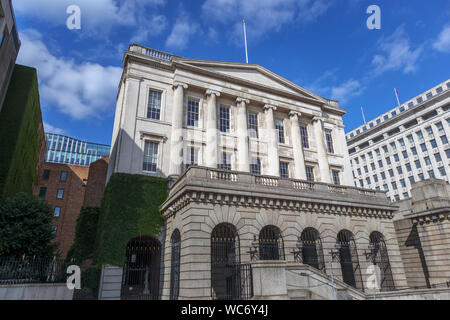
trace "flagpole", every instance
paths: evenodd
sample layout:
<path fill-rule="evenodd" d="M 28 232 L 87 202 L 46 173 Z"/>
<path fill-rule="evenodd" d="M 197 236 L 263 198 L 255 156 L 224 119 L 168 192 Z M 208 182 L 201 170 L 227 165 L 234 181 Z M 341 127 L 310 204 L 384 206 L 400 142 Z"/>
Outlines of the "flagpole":
<path fill-rule="evenodd" d="M 243 21 L 244 32 L 245 46 L 246 62 L 248 65 L 248 56 L 247 43 L 246 28 L 246 23 L 244 19 Z"/>
<path fill-rule="evenodd" d="M 361 107 L 361 110 L 363 118 L 364 124 L 366 124 L 367 123 L 365 117 L 363 107 Z"/>
<path fill-rule="evenodd" d="M 398 92 L 396 88 L 394 88 L 394 91 L 397 99 L 398 105 L 399 107 L 400 105 L 400 100 L 399 102 Z"/>

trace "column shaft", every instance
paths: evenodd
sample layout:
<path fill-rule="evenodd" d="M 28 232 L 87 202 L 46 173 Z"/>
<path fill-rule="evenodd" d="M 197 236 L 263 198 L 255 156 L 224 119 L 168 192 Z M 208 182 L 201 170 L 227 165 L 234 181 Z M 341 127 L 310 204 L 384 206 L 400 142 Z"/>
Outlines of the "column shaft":
<path fill-rule="evenodd" d="M 300 130 L 299 119 L 300 113 L 296 112 L 290 112 L 291 126 L 291 132 L 293 148 L 294 158 L 294 175 L 295 179 L 306 180 L 306 171 L 302 144 Z"/>
<path fill-rule="evenodd" d="M 275 127 L 273 112 L 277 108 L 273 106 L 267 105 L 265 106 L 266 128 L 266 133 L 268 152 L 268 160 L 267 171 L 263 174 L 274 176 L 279 176 L 280 174 L 279 154 L 278 145 L 278 136 Z"/>
<path fill-rule="evenodd" d="M 237 126 L 236 130 L 237 136 L 237 141 L 238 165 L 237 167 L 239 171 L 246 172 L 250 172 L 249 153 L 249 138 L 248 134 L 247 111 L 247 104 L 249 104 L 249 100 L 239 98 L 236 100 L 237 106 Z"/>
<path fill-rule="evenodd" d="M 320 177 L 320 182 L 331 183 L 331 176 L 329 164 L 328 159 L 326 144 L 322 124 L 322 120 L 319 118 L 315 118 L 313 121 L 313 125 L 315 138 L 317 147 L 317 151 L 319 167 Z"/>
<path fill-rule="evenodd" d="M 169 175 L 179 175 L 181 174 L 183 158 L 183 111 L 184 93 L 184 89 L 188 89 L 186 84 L 175 83 L 173 88 L 174 88 L 173 100 L 172 117 L 171 142 L 170 150 L 171 150 Z"/>
<path fill-rule="evenodd" d="M 213 168 L 217 168 L 218 162 L 218 139 L 217 116 L 217 97 L 220 96 L 220 93 L 210 90 L 206 93 L 208 97 L 206 115 L 206 144 L 204 161 L 206 166 Z"/>

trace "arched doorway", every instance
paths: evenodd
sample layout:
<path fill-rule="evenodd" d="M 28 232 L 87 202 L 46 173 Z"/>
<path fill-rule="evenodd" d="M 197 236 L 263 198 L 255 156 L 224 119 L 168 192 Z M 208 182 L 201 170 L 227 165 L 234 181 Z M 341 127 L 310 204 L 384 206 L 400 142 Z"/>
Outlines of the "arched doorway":
<path fill-rule="evenodd" d="M 126 257 L 123 273 L 121 295 L 121 299 L 126 300 L 158 300 L 160 297 L 159 291 L 160 273 L 161 246 L 159 241 L 149 236 L 140 236 L 129 241 L 126 250 Z"/>
<path fill-rule="evenodd" d="M 223 223 L 216 226 L 212 232 L 211 237 L 211 294 L 213 299 L 222 300 L 235 300 L 240 299 L 241 292 L 240 257 L 240 248 L 239 237 L 236 228 L 232 225 L 227 223 Z"/>
<path fill-rule="evenodd" d="M 270 225 L 272 226 L 266 226 L 260 231 L 259 238 L 259 254 L 260 260 L 285 260 L 284 251 L 284 245 L 280 229 L 278 227 Z"/>
<path fill-rule="evenodd" d="M 390 291 L 395 290 L 395 287 L 392 274 L 388 253 L 384 237 L 380 232 L 375 231 L 370 234 L 370 242 L 372 253 L 372 263 L 378 266 L 380 270 L 380 291 Z"/>
<path fill-rule="evenodd" d="M 181 241 L 180 231 L 177 229 L 172 233 L 171 242 L 171 269 L 170 296 L 170 300 L 177 300 L 179 296 L 180 270 L 180 263 Z"/>
<path fill-rule="evenodd" d="M 355 288 L 360 289 L 364 291 L 358 255 L 357 249 L 353 234 L 347 230 L 343 230 L 339 232 L 337 238 L 337 242 L 339 249 L 339 255 L 342 273 L 343 281 L 347 284 Z"/>
<path fill-rule="evenodd" d="M 315 228 L 309 227 L 304 229 L 300 237 L 300 241 L 302 250 L 302 262 L 315 268 L 325 273 L 325 265 L 324 260 L 322 243 L 319 232 Z"/>

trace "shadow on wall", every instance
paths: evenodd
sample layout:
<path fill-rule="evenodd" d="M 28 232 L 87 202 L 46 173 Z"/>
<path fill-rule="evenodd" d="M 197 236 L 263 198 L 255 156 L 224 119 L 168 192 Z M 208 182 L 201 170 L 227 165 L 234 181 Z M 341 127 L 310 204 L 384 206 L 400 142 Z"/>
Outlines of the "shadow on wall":
<path fill-rule="evenodd" d="M 429 277 L 429 272 L 424 253 L 419 234 L 418 233 L 417 226 L 415 223 L 412 227 L 411 231 L 406 241 L 405 242 L 405 246 L 408 247 L 413 247 L 417 249 L 420 259 L 424 276 L 427 288 L 431 288 Z"/>
<path fill-rule="evenodd" d="M 157 167 L 155 172 L 149 173 L 144 172 L 144 148 L 136 144 L 134 140 L 122 129 L 120 129 L 117 138 L 112 146 L 111 150 L 106 183 L 107 183 L 113 173 L 117 173 L 138 174 L 163 178 L 167 178 L 167 176 Z M 169 146 L 164 141 L 159 142 L 158 155 L 158 164 L 160 164 L 159 160 L 163 152 L 170 152 L 170 150 L 165 150 L 164 146 Z M 145 140 L 143 137 L 142 146 L 144 146 Z"/>

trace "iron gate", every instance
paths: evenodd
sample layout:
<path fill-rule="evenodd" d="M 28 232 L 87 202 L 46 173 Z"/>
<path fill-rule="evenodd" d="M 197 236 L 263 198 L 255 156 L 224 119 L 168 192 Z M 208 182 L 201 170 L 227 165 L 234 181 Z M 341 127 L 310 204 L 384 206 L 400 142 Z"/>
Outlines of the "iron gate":
<path fill-rule="evenodd" d="M 372 263 L 380 268 L 380 291 L 391 291 L 395 290 L 395 287 L 392 274 L 388 253 L 386 245 L 384 238 L 382 234 L 378 232 L 372 232 L 370 236 L 370 243 L 373 248 Z"/>
<path fill-rule="evenodd" d="M 180 270 L 180 259 L 181 241 L 181 237 L 179 231 L 175 230 L 172 235 L 171 240 L 171 245 L 172 249 L 171 254 L 171 271 L 170 294 L 170 300 L 177 300 L 179 295 Z"/>
<path fill-rule="evenodd" d="M 319 232 L 315 229 L 311 227 L 304 229 L 299 240 L 301 245 L 301 263 L 309 265 L 325 273 L 325 267 L 323 251 L 322 243 Z"/>
<path fill-rule="evenodd" d="M 240 265 L 240 247 L 238 234 L 234 226 L 230 224 L 224 223 L 215 227 L 211 235 L 211 295 L 213 299 L 220 300 L 236 300 L 249 299 L 253 294 L 253 289 L 251 269 L 251 265 Z"/>
<path fill-rule="evenodd" d="M 274 226 L 266 226 L 260 231 L 259 238 L 259 260 L 285 260 L 284 251 L 284 245 L 282 237 L 281 232 L 278 227 Z"/>
<path fill-rule="evenodd" d="M 141 236 L 130 241 L 127 246 L 126 251 L 126 259 L 123 273 L 121 295 L 121 300 L 158 300 L 160 296 L 159 292 L 160 272 L 161 245 L 158 240 L 147 236 Z"/>
<path fill-rule="evenodd" d="M 347 230 L 343 230 L 338 233 L 337 241 L 339 245 L 339 255 L 342 273 L 343 281 L 349 285 L 357 289 L 364 291 L 364 285 L 363 285 L 357 249 L 353 234 Z"/>

